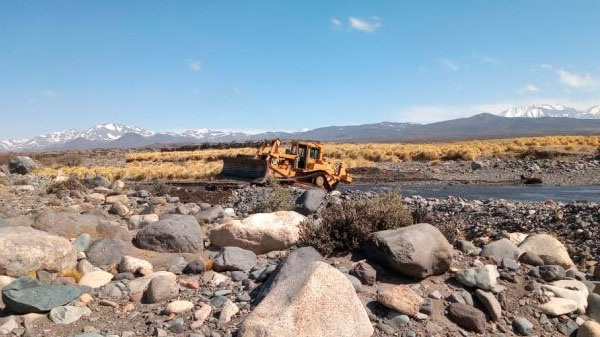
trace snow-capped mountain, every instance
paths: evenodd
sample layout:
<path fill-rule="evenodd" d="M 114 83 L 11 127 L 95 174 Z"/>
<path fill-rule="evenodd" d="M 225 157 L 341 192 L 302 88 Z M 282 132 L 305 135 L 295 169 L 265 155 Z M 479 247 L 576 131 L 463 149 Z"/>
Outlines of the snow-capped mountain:
<path fill-rule="evenodd" d="M 597 105 L 592 107 L 587 110 L 587 113 L 591 115 L 598 116 L 595 118 L 600 118 L 600 105 Z"/>
<path fill-rule="evenodd" d="M 563 117 L 583 119 L 591 119 L 600 118 L 600 106 L 596 106 L 584 111 L 560 105 L 552 104 L 535 104 L 531 105 L 513 107 L 500 113 L 499 116 L 506 117 L 520 117 L 529 118 L 552 117 Z"/>
<path fill-rule="evenodd" d="M 178 133 L 172 132 L 167 132 L 159 133 L 141 128 L 136 126 L 128 126 L 116 123 L 107 123 L 105 124 L 99 124 L 82 131 L 78 131 L 71 129 L 58 132 L 53 132 L 35 137 L 30 139 L 13 139 L 0 141 L 0 151 L 32 151 L 41 150 L 75 148 L 82 147 L 81 143 L 83 143 L 83 147 L 97 146 L 121 139 L 124 135 L 141 137 L 147 141 L 141 143 L 150 143 L 154 141 L 162 141 L 167 142 L 172 140 L 177 141 L 214 141 L 235 136 L 245 136 L 245 134 L 233 132 L 209 130 L 210 129 L 189 130 Z M 71 143 L 79 143 L 78 145 L 69 146 Z"/>

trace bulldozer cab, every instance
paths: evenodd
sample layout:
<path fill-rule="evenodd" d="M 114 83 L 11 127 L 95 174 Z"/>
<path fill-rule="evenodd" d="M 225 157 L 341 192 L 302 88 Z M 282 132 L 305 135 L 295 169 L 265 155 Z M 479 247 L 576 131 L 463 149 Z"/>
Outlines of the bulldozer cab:
<path fill-rule="evenodd" d="M 293 142 L 290 151 L 293 154 L 297 155 L 296 164 L 296 169 L 303 170 L 308 170 L 313 169 L 316 162 L 321 159 L 321 154 L 320 147 L 310 144 L 311 143 Z"/>

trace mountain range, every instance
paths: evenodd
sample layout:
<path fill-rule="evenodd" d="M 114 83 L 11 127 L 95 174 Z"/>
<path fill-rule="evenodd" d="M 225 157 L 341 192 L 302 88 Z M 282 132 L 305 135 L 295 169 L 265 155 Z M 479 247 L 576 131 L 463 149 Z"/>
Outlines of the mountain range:
<path fill-rule="evenodd" d="M 70 130 L 54 132 L 28 139 L 0 141 L 0 151 L 7 152 L 79 150 L 95 148 L 131 148 L 155 145 L 229 142 L 236 141 L 248 141 L 278 138 L 285 139 L 307 139 L 325 141 L 345 141 L 364 142 L 369 141 L 392 142 L 431 141 L 553 135 L 560 134 L 600 134 L 600 105 L 583 111 L 558 105 L 538 104 L 511 108 L 497 115 L 484 113 L 470 117 L 426 124 L 386 122 L 347 126 L 329 126 L 301 132 L 268 132 L 253 134 L 239 132 L 202 129 L 179 132 L 157 132 L 115 123 L 100 124 L 82 131 Z"/>

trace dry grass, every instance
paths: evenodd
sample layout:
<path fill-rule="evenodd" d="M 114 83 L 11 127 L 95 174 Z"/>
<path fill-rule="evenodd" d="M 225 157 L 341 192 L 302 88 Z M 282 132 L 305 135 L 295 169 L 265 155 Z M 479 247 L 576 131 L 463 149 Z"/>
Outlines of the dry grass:
<path fill-rule="evenodd" d="M 341 161 L 347 167 L 367 167 L 383 162 L 426 161 L 436 164 L 444 160 L 474 160 L 480 157 L 507 155 L 519 156 L 538 150 L 555 152 L 584 153 L 593 154 L 600 145 L 600 136 L 549 136 L 509 139 L 462 141 L 455 142 L 421 143 L 337 143 L 326 145 L 326 156 L 331 159 Z M 90 175 L 102 175 L 110 179 L 143 180 L 159 179 L 164 180 L 188 180 L 209 178 L 221 171 L 223 158 L 236 156 L 240 154 L 249 155 L 256 151 L 252 148 L 238 148 L 234 149 L 212 149 L 189 151 L 163 152 L 133 152 L 126 155 L 126 167 L 110 166 L 87 166 L 73 165 L 73 161 L 63 161 L 63 165 L 57 166 L 55 161 L 50 165 L 40 168 L 37 172 L 42 175 L 55 176 L 61 172 L 65 174 L 73 174 L 80 178 Z"/>

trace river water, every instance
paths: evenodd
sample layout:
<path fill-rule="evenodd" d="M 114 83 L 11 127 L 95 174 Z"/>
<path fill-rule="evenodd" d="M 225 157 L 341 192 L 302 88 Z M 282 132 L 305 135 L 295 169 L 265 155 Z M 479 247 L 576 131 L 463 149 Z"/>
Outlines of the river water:
<path fill-rule="evenodd" d="M 341 190 L 381 191 L 385 190 L 396 191 L 405 196 L 419 195 L 428 198 L 444 198 L 448 196 L 455 196 L 470 199 L 484 200 L 491 199 L 504 199 L 518 201 L 539 201 L 551 199 L 557 201 L 569 202 L 570 201 L 583 201 L 600 202 L 600 186 L 557 186 L 535 185 L 423 185 L 379 185 L 357 184 L 348 185 L 340 184 L 337 188 Z"/>

